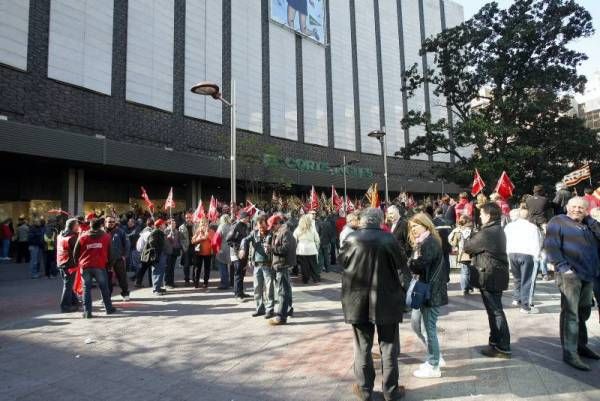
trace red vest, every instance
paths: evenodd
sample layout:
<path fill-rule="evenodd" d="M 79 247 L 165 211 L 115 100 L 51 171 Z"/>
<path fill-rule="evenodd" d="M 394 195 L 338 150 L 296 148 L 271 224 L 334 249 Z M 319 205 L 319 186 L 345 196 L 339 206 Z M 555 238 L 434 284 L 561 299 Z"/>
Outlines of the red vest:
<path fill-rule="evenodd" d="M 57 238 L 57 266 L 65 266 L 69 261 L 70 256 L 72 255 L 73 249 L 69 249 L 69 242 L 73 237 L 77 236 L 77 233 L 72 233 L 72 235 L 64 236 L 60 233 Z"/>
<path fill-rule="evenodd" d="M 109 250 L 111 245 L 111 237 L 108 233 L 103 233 L 100 235 L 90 235 L 90 230 L 79 237 L 79 258 L 78 262 L 81 269 L 92 268 L 105 268 L 108 261 Z"/>

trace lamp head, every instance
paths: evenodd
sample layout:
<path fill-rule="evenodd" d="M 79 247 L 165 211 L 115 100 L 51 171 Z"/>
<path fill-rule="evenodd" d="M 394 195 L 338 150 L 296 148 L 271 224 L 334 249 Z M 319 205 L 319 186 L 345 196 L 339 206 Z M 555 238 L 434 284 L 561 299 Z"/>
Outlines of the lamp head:
<path fill-rule="evenodd" d="M 210 96 L 215 99 L 220 99 L 221 97 L 220 89 L 218 85 L 212 82 L 207 81 L 203 81 L 191 87 L 191 91 L 196 94 L 207 96 Z"/>
<path fill-rule="evenodd" d="M 374 130 L 368 133 L 369 138 L 370 137 L 375 138 L 381 141 L 385 135 L 385 131 L 379 130 Z"/>

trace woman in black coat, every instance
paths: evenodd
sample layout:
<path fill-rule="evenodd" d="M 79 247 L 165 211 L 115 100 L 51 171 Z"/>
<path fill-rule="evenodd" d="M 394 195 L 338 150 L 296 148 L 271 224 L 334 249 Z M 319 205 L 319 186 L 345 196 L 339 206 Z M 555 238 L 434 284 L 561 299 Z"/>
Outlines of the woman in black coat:
<path fill-rule="evenodd" d="M 442 241 L 433 223 L 426 213 L 418 213 L 409 220 L 409 239 L 413 252 L 409 265 L 415 279 L 430 286 L 430 296 L 419 309 L 413 309 L 411 317 L 411 323 L 414 331 L 427 348 L 427 359 L 413 375 L 420 378 L 434 378 L 441 377 L 440 367 L 446 366 L 441 356 L 437 334 L 437 322 L 439 314 L 439 307 L 448 304 L 447 289 L 442 247 Z M 426 338 L 422 332 L 421 325 L 425 326 Z"/>
<path fill-rule="evenodd" d="M 490 357 L 511 358 L 510 345 L 510 335 L 507 321 L 502 305 L 502 292 L 508 288 L 509 276 L 508 260 L 506 252 L 506 238 L 501 225 L 501 209 L 496 203 L 486 203 L 480 208 L 481 230 L 465 241 L 464 251 L 470 255 L 472 268 L 470 272 L 471 285 L 480 289 L 488 317 L 490 329 L 489 348 L 479 351 L 484 355 Z"/>

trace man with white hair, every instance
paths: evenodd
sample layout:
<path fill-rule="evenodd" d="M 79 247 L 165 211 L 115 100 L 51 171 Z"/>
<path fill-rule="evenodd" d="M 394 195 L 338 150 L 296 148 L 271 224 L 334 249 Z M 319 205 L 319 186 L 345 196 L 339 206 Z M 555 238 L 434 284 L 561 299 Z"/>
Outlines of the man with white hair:
<path fill-rule="evenodd" d="M 392 233 L 405 253 L 408 253 L 409 249 L 408 244 L 408 225 L 407 220 L 403 218 L 398 207 L 392 204 L 387 210 L 386 215 L 386 219 L 391 225 L 390 229 Z"/>
<path fill-rule="evenodd" d="M 521 313 L 537 313 L 532 307 L 533 292 L 535 283 L 535 276 L 534 272 L 535 260 L 539 257 L 541 246 L 541 240 L 540 233 L 536 225 L 528 221 L 528 211 L 524 209 L 514 209 L 509 212 L 511 222 L 504 229 L 507 241 L 506 249 L 509 257 L 511 271 L 514 283 L 513 300 L 513 306 L 520 306 Z"/>
<path fill-rule="evenodd" d="M 561 294 L 560 332 L 563 351 L 563 360 L 574 368 L 585 371 L 589 371 L 591 367 L 582 361 L 580 357 L 598 360 L 600 356 L 587 346 L 588 340 L 586 322 L 590 316 L 593 302 L 593 283 L 600 274 L 600 257 L 599 253 L 600 239 L 600 227 L 599 223 L 587 215 L 587 202 L 582 197 L 574 197 L 567 202 L 567 215 L 558 215 L 551 219 L 547 227 L 546 238 L 544 244 L 549 262 L 555 266 L 556 274 L 556 281 Z"/>

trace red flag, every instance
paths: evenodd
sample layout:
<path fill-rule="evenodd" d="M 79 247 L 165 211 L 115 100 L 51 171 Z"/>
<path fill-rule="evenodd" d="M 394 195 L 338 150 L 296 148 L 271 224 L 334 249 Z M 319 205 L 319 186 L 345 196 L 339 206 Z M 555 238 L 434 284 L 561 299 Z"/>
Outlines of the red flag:
<path fill-rule="evenodd" d="M 342 207 L 344 203 L 343 199 L 337 193 L 333 185 L 332 186 L 332 205 L 335 211 L 338 212 Z"/>
<path fill-rule="evenodd" d="M 205 217 L 205 212 L 201 201 L 200 199 L 197 207 L 194 213 L 193 217 L 193 221 L 196 222 Z"/>
<path fill-rule="evenodd" d="M 142 185 L 141 190 L 141 196 L 149 210 L 149 211 L 153 212 L 154 208 L 154 206 L 150 199 L 149 198 L 147 193 L 144 187 Z"/>
<path fill-rule="evenodd" d="M 380 205 L 380 201 L 378 189 L 378 185 L 379 184 L 375 183 L 371 185 L 367 191 L 366 196 L 370 204 L 371 209 L 372 208 L 378 208 Z"/>
<path fill-rule="evenodd" d="M 175 207 L 175 203 L 173 199 L 173 188 L 171 187 L 167 198 L 165 202 L 164 209 L 165 211 L 170 208 L 174 208 Z"/>
<path fill-rule="evenodd" d="M 346 202 L 346 212 L 350 213 L 356 210 L 355 206 L 351 200 L 349 199 L 347 199 Z"/>
<path fill-rule="evenodd" d="M 475 196 L 482 191 L 485 186 L 485 184 L 480 175 L 477 169 L 475 169 L 475 173 L 472 185 L 472 190 L 470 195 Z"/>
<path fill-rule="evenodd" d="M 213 197 L 215 196 L 211 196 L 211 198 L 210 202 L 207 216 L 210 222 L 213 222 L 217 220 L 219 216 L 218 217 L 217 206 L 217 200 Z"/>
<path fill-rule="evenodd" d="M 255 205 L 251 202 L 247 200 L 247 206 L 242 209 L 242 211 L 246 212 L 251 217 L 256 213 L 257 209 Z"/>
<path fill-rule="evenodd" d="M 511 197 L 515 188 L 514 185 L 505 171 L 503 171 L 499 179 L 494 192 L 498 193 L 502 198 L 507 199 Z"/>
<path fill-rule="evenodd" d="M 318 196 L 314 187 L 313 185 L 310 193 L 309 206 L 309 211 L 315 210 L 316 211 L 319 207 L 319 201 Z"/>

